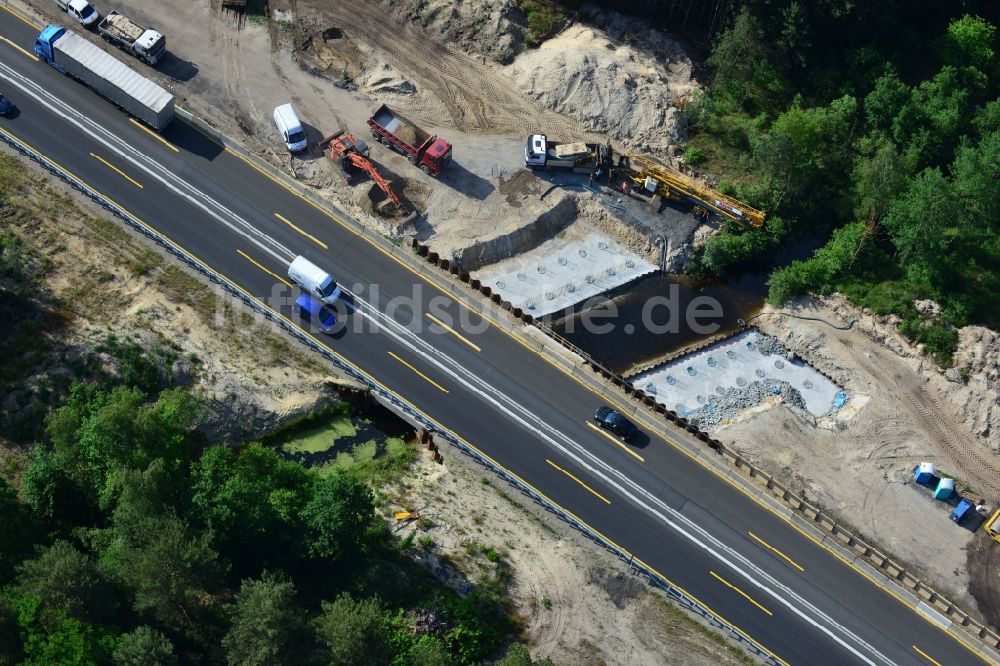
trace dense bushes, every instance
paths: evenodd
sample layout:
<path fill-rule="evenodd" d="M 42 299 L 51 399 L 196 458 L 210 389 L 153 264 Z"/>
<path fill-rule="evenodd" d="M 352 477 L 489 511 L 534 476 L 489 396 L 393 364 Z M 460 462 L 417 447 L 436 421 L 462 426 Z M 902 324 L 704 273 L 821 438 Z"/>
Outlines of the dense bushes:
<path fill-rule="evenodd" d="M 769 300 L 778 305 L 799 294 L 840 291 L 867 307 L 883 292 L 910 298 L 881 299 L 878 310 L 901 315 L 900 330 L 947 365 L 957 337 L 952 327 L 974 323 L 1000 328 L 1000 312 L 992 295 L 1000 285 L 1000 100 L 1000 64 L 995 54 L 996 28 L 981 17 L 890 8 L 897 3 L 863 4 L 828 14 L 820 4 L 749 2 L 719 37 L 707 62 L 712 72 L 710 93 L 694 100 L 689 112 L 696 133 L 690 147 L 709 157 L 709 165 L 737 185 L 737 194 L 781 221 L 756 232 L 731 226 L 707 243 L 695 264 L 695 270 L 722 275 L 758 268 L 771 261 L 777 247 L 790 239 L 820 239 L 823 244 L 811 257 L 774 270 L 769 281 Z M 932 298 L 944 307 L 939 317 L 921 316 L 912 305 L 915 298 Z"/>
<path fill-rule="evenodd" d="M 133 665 L 186 663 L 439 665 L 483 663 L 514 630 L 495 582 L 485 581 L 462 598 L 433 581 L 426 572 L 400 555 L 375 511 L 372 493 L 359 476 L 338 472 L 321 476 L 257 444 L 238 450 L 222 445 L 203 447 L 192 433 L 200 412 L 199 401 L 183 389 L 164 389 L 152 398 L 137 387 L 77 383 L 45 422 L 46 441 L 35 446 L 23 477 L 23 504 L 5 481 L 0 483 L 0 663 Z M 415 630 L 413 618 L 424 614 L 438 618 L 430 630 Z M 132 361 L 135 367 L 156 367 L 156 363 L 139 352 Z M 509 663 L 528 664 L 517 651 Z"/>

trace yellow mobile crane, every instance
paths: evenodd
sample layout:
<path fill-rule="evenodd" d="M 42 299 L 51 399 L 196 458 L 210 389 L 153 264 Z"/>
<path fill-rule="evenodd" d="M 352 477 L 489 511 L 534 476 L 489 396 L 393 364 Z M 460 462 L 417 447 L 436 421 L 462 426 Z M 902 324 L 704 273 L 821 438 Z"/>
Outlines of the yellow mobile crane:
<path fill-rule="evenodd" d="M 763 225 L 765 218 L 764 213 L 702 184 L 670 168 L 638 155 L 631 155 L 626 157 L 623 164 L 628 170 L 628 178 L 651 194 L 655 193 L 667 198 L 678 201 L 686 201 L 707 211 L 714 212 L 730 220 L 749 223 L 751 227 L 758 228 Z"/>
<path fill-rule="evenodd" d="M 991 539 L 1000 543 L 1000 509 L 997 509 L 992 515 L 983 525 L 983 529 Z"/>

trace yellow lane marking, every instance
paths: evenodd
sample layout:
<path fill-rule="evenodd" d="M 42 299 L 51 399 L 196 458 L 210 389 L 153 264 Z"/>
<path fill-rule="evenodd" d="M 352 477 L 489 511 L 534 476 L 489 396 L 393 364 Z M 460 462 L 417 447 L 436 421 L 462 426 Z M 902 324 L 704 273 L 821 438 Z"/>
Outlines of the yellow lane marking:
<path fill-rule="evenodd" d="M 899 595 L 890 589 L 882 585 L 830 546 L 823 543 L 793 523 L 791 519 L 771 507 L 744 488 L 695 456 L 665 435 L 657 431 L 655 427 L 651 427 L 654 433 L 666 443 L 743 494 L 831 555 L 887 593 L 937 629 L 941 628 L 919 613 Z M 365 237 L 372 246 L 420 279 L 436 288 L 451 299 L 459 306 L 493 324 L 495 328 L 572 380 L 586 390 L 617 407 L 622 408 L 622 403 L 604 395 L 514 334 L 498 324 L 492 317 L 471 307 L 461 300 L 457 299 L 436 281 L 421 273 L 380 247 L 372 240 Z M 607 542 L 624 553 L 633 554 L 566 508 L 546 495 L 453 431 L 450 431 L 452 435 L 500 468 L 505 470 L 514 477 L 552 504 L 573 517 Z M 703 602 L 650 565 L 635 556 L 635 561 L 654 573 L 670 585 L 679 590 L 708 610 L 716 617 L 744 635 L 762 650 L 773 657 L 784 666 L 789 666 L 787 662 L 756 640 L 748 633 Z M 210 140 L 235 156 L 252 168 L 338 223 L 354 235 L 364 235 L 332 214 L 279 181 L 237 153 L 227 148 L 195 126 L 189 125 Z M 165 237 L 176 247 L 197 258 L 197 255 L 175 242 L 163 233 L 148 224 L 106 195 L 91 187 L 85 181 L 47 155 L 47 159 L 87 187 L 93 192 L 102 196 L 126 212 L 148 229 Z M 390 390 L 370 374 L 338 353 L 331 352 L 342 362 L 368 377 L 384 390 Z M 980 654 L 957 636 L 949 632 L 943 632 L 985 663 L 991 663 Z M 45 154 L 30 146 L 25 140 L 0 128 L 0 132 L 16 139 L 40 155 Z M 281 318 L 302 331 L 316 342 L 322 344 L 320 340 L 311 335 L 286 317 L 277 313 Z M 430 421 L 436 421 L 423 412 L 414 406 L 415 410 Z M 251 295 L 246 294 L 260 305 L 266 307 L 265 304 Z M 216 269 L 214 270 L 234 283 L 238 284 Z M 644 421 L 649 428 L 652 421 Z M 638 419 L 645 418 L 637 414 Z"/>
<path fill-rule="evenodd" d="M 363 236 L 363 234 L 348 224 L 342 221 L 339 217 L 328 211 L 282 182 L 274 176 L 258 166 L 242 155 L 228 147 L 218 143 L 214 138 L 206 134 L 198 128 L 194 128 L 200 132 L 210 140 L 219 145 L 228 153 L 241 160 L 247 165 L 291 194 L 311 206 L 325 216 L 335 221 L 345 229 L 357 236 Z"/>
<path fill-rule="evenodd" d="M 39 59 L 37 56 L 21 47 L 6 37 L 0 36 L 0 40 L 8 44 L 23 54 L 37 62 Z"/>
<path fill-rule="evenodd" d="M 559 466 L 547 458 L 546 462 L 555 469 L 563 473 L 599 499 L 609 505 L 612 503 L 609 500 L 589 486 L 577 477 L 565 469 Z"/>
<path fill-rule="evenodd" d="M 23 15 L 5 5 L 0 5 L 0 9 L 2 9 L 6 11 L 28 25 L 37 30 L 40 31 L 42 27 Z"/>
<path fill-rule="evenodd" d="M 274 213 L 275 217 L 302 235 L 311 240 L 324 249 L 328 249 L 328 246 L 311 234 L 303 230 L 278 213 Z"/>
<path fill-rule="evenodd" d="M 586 424 L 588 427 L 602 435 L 621 448 L 627 453 L 641 462 L 644 462 L 644 458 L 633 451 L 622 442 L 592 423 L 587 420 Z"/>
<path fill-rule="evenodd" d="M 696 602 L 721 621 L 743 635 L 761 650 L 770 655 L 783 666 L 790 666 L 787 662 L 753 638 L 751 634 L 742 629 L 678 584 L 588 523 L 574 513 L 504 466 L 454 431 L 449 429 L 450 434 L 497 467 L 505 471 L 539 496 L 589 529 L 615 548 L 633 558 L 635 562 L 653 573 L 668 584 Z M 46 156 L 47 159 L 82 184 L 94 194 L 99 194 L 129 215 L 145 228 L 160 235 L 175 247 L 207 266 L 208 264 L 195 254 L 146 222 L 110 197 L 93 188 L 83 180 L 51 158 Z M 295 322 L 244 290 L 244 294 L 259 305 L 296 328 L 304 335 L 320 345 L 324 343 Z M 330 350 L 331 354 L 339 361 L 353 370 L 369 378 L 371 382 L 383 390 L 390 391 L 388 387 L 362 368 L 336 351 Z M 413 409 L 422 417 L 432 423 L 437 421 L 410 402 L 401 392 L 395 391 L 398 396 L 408 402 Z M 18 141 L 40 155 L 44 155 L 25 141 L 0 127 L 0 132 Z M 234 285 L 239 284 L 217 269 L 216 273 Z M 476 312 L 461 302 L 460 305 L 472 312 Z M 965 646 L 972 653 L 983 658 L 970 648 Z M 517 340 L 515 336 L 511 335 L 512 339 Z M 552 362 L 542 356 L 547 362 Z"/>
<path fill-rule="evenodd" d="M 237 253 L 249 261 L 261 270 L 283 283 L 291 289 L 292 284 L 277 274 L 268 269 L 264 266 L 253 259 L 241 250 L 237 249 Z"/>
<path fill-rule="evenodd" d="M 713 571 L 708 571 L 711 575 L 729 588 L 736 592 L 769 616 L 773 616 L 773 613 L 752 598 L 746 593 L 717 574 Z"/>
<path fill-rule="evenodd" d="M 175 152 L 179 152 L 178 148 L 170 143 L 164 138 L 149 128 L 139 122 L 130 116 L 129 121 L 134 125 L 155 139 L 159 141 L 164 145 Z"/>
<path fill-rule="evenodd" d="M 425 313 L 425 316 L 433 322 L 453 335 L 477 352 L 481 352 L 481 348 L 460 334 L 451 327 L 443 323 L 440 319 L 429 313 Z"/>
<path fill-rule="evenodd" d="M 920 649 L 915 645 L 911 645 L 912 649 L 915 651 L 929 662 L 935 666 L 942 666 L 939 662 L 931 657 Z"/>
<path fill-rule="evenodd" d="M 103 164 L 140 189 L 144 189 L 143 185 L 133 179 L 124 172 L 103 158 L 92 152 L 89 154 Z"/>
<path fill-rule="evenodd" d="M 445 388 L 410 364 L 391 351 L 386 351 L 390 356 L 432 385 L 444 393 L 448 394 L 449 390 Z"/>
<path fill-rule="evenodd" d="M 801 572 L 804 572 L 804 568 L 778 549 L 766 542 L 751 531 L 748 531 L 749 536 L 766 548 L 770 550 Z"/>

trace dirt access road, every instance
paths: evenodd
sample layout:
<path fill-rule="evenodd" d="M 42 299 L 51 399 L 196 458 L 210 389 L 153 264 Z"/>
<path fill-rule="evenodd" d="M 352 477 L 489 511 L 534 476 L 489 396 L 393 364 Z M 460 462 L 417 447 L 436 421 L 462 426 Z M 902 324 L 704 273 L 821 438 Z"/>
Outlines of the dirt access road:
<path fill-rule="evenodd" d="M 770 473 L 830 511 L 841 522 L 882 548 L 964 607 L 992 624 L 1000 622 L 1000 547 L 980 532 L 971 532 L 948 520 L 949 507 L 912 481 L 912 470 L 920 461 L 934 461 L 939 471 L 956 478 L 995 508 L 1000 500 L 1000 458 L 963 423 L 952 394 L 969 389 L 963 383 L 950 381 L 896 331 L 892 322 L 861 312 L 837 296 L 815 300 L 807 299 L 781 311 L 814 319 L 804 319 L 769 313 L 754 320 L 764 332 L 774 336 L 799 356 L 834 379 L 850 395 L 847 407 L 831 417 L 817 420 L 783 405 L 757 410 L 716 431 L 718 438 L 736 447 Z M 854 320 L 853 327 L 843 331 L 818 320 L 822 319 L 841 327 Z"/>
<path fill-rule="evenodd" d="M 401 110 L 415 118 L 436 119 L 436 123 L 452 126 L 460 131 L 523 138 L 532 132 L 543 131 L 552 135 L 579 136 L 583 134 L 579 125 L 558 114 L 536 107 L 498 71 L 498 66 L 433 41 L 412 26 L 398 23 L 387 9 L 377 2 L 346 3 L 309 0 L 297 0 L 296 10 L 302 22 L 337 26 L 351 38 L 377 50 L 416 86 L 418 92 L 407 99 L 402 97 L 394 102 Z"/>

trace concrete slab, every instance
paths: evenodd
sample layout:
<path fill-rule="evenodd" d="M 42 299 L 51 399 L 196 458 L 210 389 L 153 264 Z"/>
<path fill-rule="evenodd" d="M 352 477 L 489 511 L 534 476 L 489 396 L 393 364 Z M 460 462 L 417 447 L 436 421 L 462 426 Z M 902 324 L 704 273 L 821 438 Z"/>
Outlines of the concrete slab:
<path fill-rule="evenodd" d="M 839 387 L 811 367 L 799 360 L 792 361 L 779 354 L 763 354 L 760 347 L 762 342 L 768 343 L 773 340 L 753 330 L 743 332 L 692 354 L 679 358 L 635 376 L 631 380 L 636 387 L 656 396 L 658 401 L 679 413 L 698 410 L 730 388 L 742 389 L 755 382 L 785 382 L 800 393 L 808 411 L 818 417 L 831 411 Z"/>
<path fill-rule="evenodd" d="M 563 310 L 657 270 L 657 266 L 630 251 L 620 243 L 598 230 L 578 221 L 570 229 L 530 251 L 476 271 L 472 275 L 514 305 L 537 317 Z"/>

